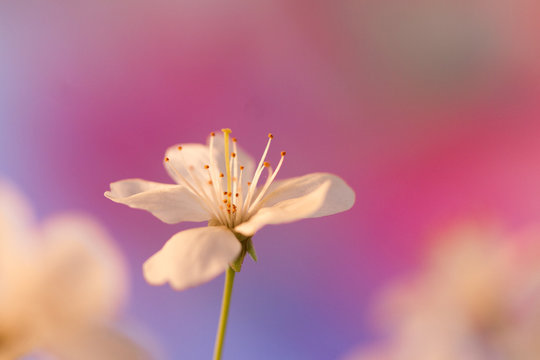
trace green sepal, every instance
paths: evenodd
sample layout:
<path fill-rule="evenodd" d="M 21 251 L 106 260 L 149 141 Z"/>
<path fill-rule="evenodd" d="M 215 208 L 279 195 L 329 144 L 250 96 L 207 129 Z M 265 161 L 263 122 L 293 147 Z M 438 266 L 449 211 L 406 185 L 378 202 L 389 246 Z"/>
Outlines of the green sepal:
<path fill-rule="evenodd" d="M 246 255 L 248 252 L 250 256 L 254 261 L 257 261 L 257 257 L 252 241 L 252 237 L 247 237 L 239 233 L 235 233 L 235 235 L 240 242 L 242 246 L 241 252 L 234 262 L 230 264 L 231 268 L 236 272 L 240 272 Z"/>
<path fill-rule="evenodd" d="M 244 247 L 242 247 L 242 250 L 240 254 L 234 262 L 230 264 L 231 268 L 236 272 L 240 272 L 242 267 L 244 258 L 246 253 L 244 249 Z"/>
<path fill-rule="evenodd" d="M 253 245 L 252 239 L 251 237 L 247 239 L 247 241 L 246 245 L 247 251 L 253 260 L 256 262 L 258 261 L 257 255 L 255 249 Z"/>

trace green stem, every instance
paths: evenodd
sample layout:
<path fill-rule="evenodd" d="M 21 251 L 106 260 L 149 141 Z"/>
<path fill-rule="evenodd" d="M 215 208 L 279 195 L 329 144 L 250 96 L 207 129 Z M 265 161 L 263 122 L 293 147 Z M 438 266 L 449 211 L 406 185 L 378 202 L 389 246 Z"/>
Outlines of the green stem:
<path fill-rule="evenodd" d="M 235 274 L 236 273 L 233 269 L 229 267 L 226 273 L 222 302 L 220 319 L 217 333 L 216 338 L 214 350 L 214 360 L 220 360 L 221 358 L 227 323 L 230 303 Z"/>

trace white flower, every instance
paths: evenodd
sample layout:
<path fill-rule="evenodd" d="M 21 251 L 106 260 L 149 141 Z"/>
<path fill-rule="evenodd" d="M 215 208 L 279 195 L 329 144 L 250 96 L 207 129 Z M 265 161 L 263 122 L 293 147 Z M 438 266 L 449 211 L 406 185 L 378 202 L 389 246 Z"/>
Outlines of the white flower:
<path fill-rule="evenodd" d="M 486 227 L 475 225 L 463 225 L 447 233 L 434 249 L 424 270 L 406 282 L 392 286 L 382 295 L 383 325 L 389 336 L 388 346 L 380 349 L 390 360 L 420 360 L 445 359 L 484 360 L 493 359 L 536 360 L 540 353 L 540 242 L 540 232 L 532 230 L 510 235 L 495 227 Z M 360 351 L 357 358 L 364 359 L 365 354 Z"/>
<path fill-rule="evenodd" d="M 58 215 L 49 219 L 38 227 L 34 224 L 31 210 L 23 196 L 13 187 L 0 180 L 0 359 L 13 359 L 33 351 L 43 351 L 62 359 L 84 360 L 97 359 L 140 359 L 144 358 L 139 348 L 126 337 L 109 325 L 110 320 L 124 300 L 127 281 L 123 261 L 104 230 L 88 217 L 72 214 Z"/>
<path fill-rule="evenodd" d="M 137 179 L 119 181 L 111 184 L 111 190 L 104 195 L 114 201 L 135 208 L 147 210 L 166 223 L 176 223 L 184 221 L 208 221 L 210 226 L 179 232 L 168 241 L 162 249 L 145 262 L 143 267 L 146 280 L 152 284 L 157 285 L 169 282 L 173 288 L 178 290 L 197 285 L 215 277 L 227 269 L 230 264 L 238 271 L 246 252 L 255 257 L 251 236 L 265 225 L 291 222 L 304 218 L 326 216 L 350 209 L 354 202 L 354 192 L 341 178 L 327 173 L 316 173 L 281 181 L 275 180 L 284 160 L 285 152 L 281 152 L 281 158 L 274 171 L 265 160 L 273 137 L 270 133 L 268 141 L 259 163 L 255 167 L 252 158 L 238 147 L 236 139 L 229 140 L 230 129 L 223 129 L 224 136 L 210 135 L 208 145 L 196 144 L 175 145 L 166 151 L 164 165 L 176 184 L 163 184 Z M 263 185 L 257 187 L 265 170 L 268 174 Z"/>

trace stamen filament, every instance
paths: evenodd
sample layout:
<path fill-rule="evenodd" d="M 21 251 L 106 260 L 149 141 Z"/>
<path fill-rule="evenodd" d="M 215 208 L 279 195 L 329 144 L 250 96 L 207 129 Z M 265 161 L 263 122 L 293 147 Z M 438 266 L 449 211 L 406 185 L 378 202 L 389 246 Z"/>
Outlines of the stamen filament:
<path fill-rule="evenodd" d="M 274 171 L 266 182 L 264 186 L 254 202 L 253 203 L 248 210 L 248 212 L 255 208 L 255 207 L 263 197 L 271 184 L 276 177 L 281 167 L 285 157 L 286 152 L 282 152 L 281 154 L 281 158 L 277 166 L 275 171 Z"/>
<path fill-rule="evenodd" d="M 264 167 L 265 159 L 270 146 L 271 140 L 273 139 L 273 135 L 269 133 L 268 137 L 269 139 L 260 161 L 258 165 L 253 179 L 247 194 L 246 199 L 244 203 L 244 207 L 249 210 L 250 204 L 251 198 L 252 198 L 256 187 L 260 176 Z"/>

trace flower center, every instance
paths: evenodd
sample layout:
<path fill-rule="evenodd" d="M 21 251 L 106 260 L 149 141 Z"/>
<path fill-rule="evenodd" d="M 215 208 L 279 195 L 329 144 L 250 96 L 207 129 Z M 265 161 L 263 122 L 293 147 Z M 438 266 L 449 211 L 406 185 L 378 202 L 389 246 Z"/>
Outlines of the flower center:
<path fill-rule="evenodd" d="M 177 176 L 180 184 L 185 186 L 198 197 L 201 203 L 212 215 L 218 222 L 230 228 L 234 227 L 250 218 L 259 208 L 270 186 L 276 177 L 283 163 L 286 153 L 282 151 L 280 160 L 274 171 L 266 158 L 273 136 L 269 133 L 266 147 L 251 180 L 245 179 L 245 167 L 240 165 L 242 160 L 238 157 L 237 138 L 230 138 L 231 129 L 222 129 L 224 136 L 224 151 L 225 173 L 221 172 L 214 156 L 215 133 L 210 133 L 209 150 L 210 164 L 205 164 L 206 178 L 202 180 L 192 166 L 185 166 L 189 176 L 189 180 L 173 167 L 168 158 L 164 158 L 166 165 L 170 167 Z M 257 185 L 265 168 L 267 171 L 267 177 L 263 186 L 257 192 Z M 183 150 L 180 145 L 177 150 Z"/>

